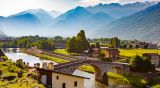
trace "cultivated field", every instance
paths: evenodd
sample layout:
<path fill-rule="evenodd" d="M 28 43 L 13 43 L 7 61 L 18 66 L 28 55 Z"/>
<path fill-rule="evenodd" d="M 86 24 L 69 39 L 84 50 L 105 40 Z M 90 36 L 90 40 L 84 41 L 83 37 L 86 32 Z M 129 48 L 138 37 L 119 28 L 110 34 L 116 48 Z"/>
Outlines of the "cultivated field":
<path fill-rule="evenodd" d="M 141 55 L 140 56 L 145 53 L 158 53 L 160 56 L 160 49 L 129 49 L 131 50 L 123 49 L 119 49 L 120 53 L 120 55 L 130 57 L 137 55 Z"/>

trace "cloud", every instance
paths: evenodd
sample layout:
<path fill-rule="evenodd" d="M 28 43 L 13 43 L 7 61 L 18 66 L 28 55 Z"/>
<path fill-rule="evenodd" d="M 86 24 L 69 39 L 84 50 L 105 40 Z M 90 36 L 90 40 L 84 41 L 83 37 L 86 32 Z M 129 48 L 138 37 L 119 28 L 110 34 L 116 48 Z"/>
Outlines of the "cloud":
<path fill-rule="evenodd" d="M 92 6 L 97 4 L 100 3 L 104 3 L 102 4 L 109 3 L 120 3 L 124 4 L 129 3 L 139 2 L 152 1 L 160 1 L 160 0 L 80 0 L 79 2 L 84 6 L 88 6 L 92 5 Z"/>
<path fill-rule="evenodd" d="M 29 9 L 37 9 L 41 8 L 48 11 L 55 10 L 62 12 L 64 12 L 70 9 L 74 8 L 79 5 L 80 5 L 78 1 L 76 0 L 0 0 L 0 16 L 6 16 L 21 12 L 22 11 Z"/>
<path fill-rule="evenodd" d="M 84 6 L 88 6 L 92 5 L 92 6 L 97 4 L 100 3 L 104 3 L 102 4 L 109 3 L 116 3 L 120 1 L 118 0 L 80 0 L 80 3 Z"/>
<path fill-rule="evenodd" d="M 152 2 L 156 1 L 160 1 L 160 0 L 119 0 L 119 3 L 124 3 L 122 4 L 128 3 L 141 2 L 146 2 L 147 1 L 151 2 L 154 1 Z"/>

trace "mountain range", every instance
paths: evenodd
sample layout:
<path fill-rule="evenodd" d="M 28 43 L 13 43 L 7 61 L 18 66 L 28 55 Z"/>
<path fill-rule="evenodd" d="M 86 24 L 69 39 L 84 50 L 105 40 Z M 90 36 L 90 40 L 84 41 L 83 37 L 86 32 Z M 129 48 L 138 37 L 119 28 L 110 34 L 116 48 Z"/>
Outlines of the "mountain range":
<path fill-rule="evenodd" d="M 147 8 L 146 9 L 129 16 L 125 17 L 122 18 L 114 21 L 109 24 L 106 25 L 97 30 L 97 34 L 100 34 L 100 36 L 107 37 L 113 36 L 117 36 L 123 39 L 133 39 L 150 40 L 160 40 L 159 36 L 160 34 L 160 3 L 157 4 Z"/>
<path fill-rule="evenodd" d="M 73 35 L 79 31 L 81 29 L 85 29 L 85 30 L 89 36 L 90 35 L 93 34 L 94 31 L 99 28 L 113 21 L 122 17 L 130 15 L 142 10 L 155 4 L 156 3 L 150 2 L 147 2 L 143 3 L 137 3 L 121 5 L 117 3 L 105 4 L 99 4 L 95 6 L 89 7 L 77 7 L 74 9 L 70 10 L 56 18 L 52 26 L 52 31 L 63 35 L 70 36 L 68 35 Z"/>
<path fill-rule="evenodd" d="M 96 38 L 97 37 L 111 37 L 115 36 L 119 37 L 123 39 L 133 39 L 150 40 L 154 39 L 156 40 L 160 40 L 157 36 L 159 32 L 159 20 L 158 20 L 160 16 L 159 13 L 158 4 L 155 2 L 146 2 L 142 3 L 139 2 L 135 3 L 122 5 L 118 3 L 104 4 L 100 4 L 93 6 L 85 7 L 81 7 L 79 6 L 64 13 L 59 12 L 55 11 L 49 12 L 42 9 L 30 9 L 7 17 L 4 17 L 0 16 L 0 22 L 6 34 L 13 36 L 18 35 L 18 36 L 27 35 L 31 35 L 52 36 L 59 35 L 62 36 L 71 36 L 75 35 L 78 31 L 82 29 L 85 30 L 88 37 Z"/>

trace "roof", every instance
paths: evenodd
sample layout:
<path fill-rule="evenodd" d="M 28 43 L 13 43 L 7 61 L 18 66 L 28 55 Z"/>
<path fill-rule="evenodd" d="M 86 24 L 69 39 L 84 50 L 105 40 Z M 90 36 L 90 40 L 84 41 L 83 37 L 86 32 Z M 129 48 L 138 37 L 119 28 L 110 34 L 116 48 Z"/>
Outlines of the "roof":
<path fill-rule="evenodd" d="M 79 76 L 66 73 L 60 72 L 58 71 L 45 69 L 41 68 L 37 68 L 37 70 L 41 70 L 50 72 L 55 73 L 62 74 L 70 76 L 78 77 L 79 78 L 90 79 L 90 78 Z"/>

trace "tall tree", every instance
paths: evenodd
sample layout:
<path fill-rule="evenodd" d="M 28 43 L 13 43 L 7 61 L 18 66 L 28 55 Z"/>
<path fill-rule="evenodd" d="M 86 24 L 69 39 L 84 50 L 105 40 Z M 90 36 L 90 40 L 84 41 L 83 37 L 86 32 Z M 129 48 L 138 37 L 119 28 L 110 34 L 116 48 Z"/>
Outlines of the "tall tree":
<path fill-rule="evenodd" d="M 88 49 L 89 47 L 89 43 L 86 38 L 84 30 L 81 30 L 77 35 L 77 41 L 78 53 L 82 53 L 83 51 Z"/>
<path fill-rule="evenodd" d="M 69 53 L 79 53 L 79 54 L 88 49 L 89 47 L 89 43 L 86 38 L 84 30 L 81 30 L 77 35 L 77 36 L 67 40 L 66 49 Z"/>
<path fill-rule="evenodd" d="M 68 40 L 66 45 L 66 49 L 70 54 L 73 53 L 77 53 L 77 42 L 76 37 L 72 37 L 72 38 Z"/>
<path fill-rule="evenodd" d="M 111 44 L 114 48 L 118 48 L 120 45 L 120 39 L 119 41 L 118 37 L 113 37 L 111 40 Z"/>

